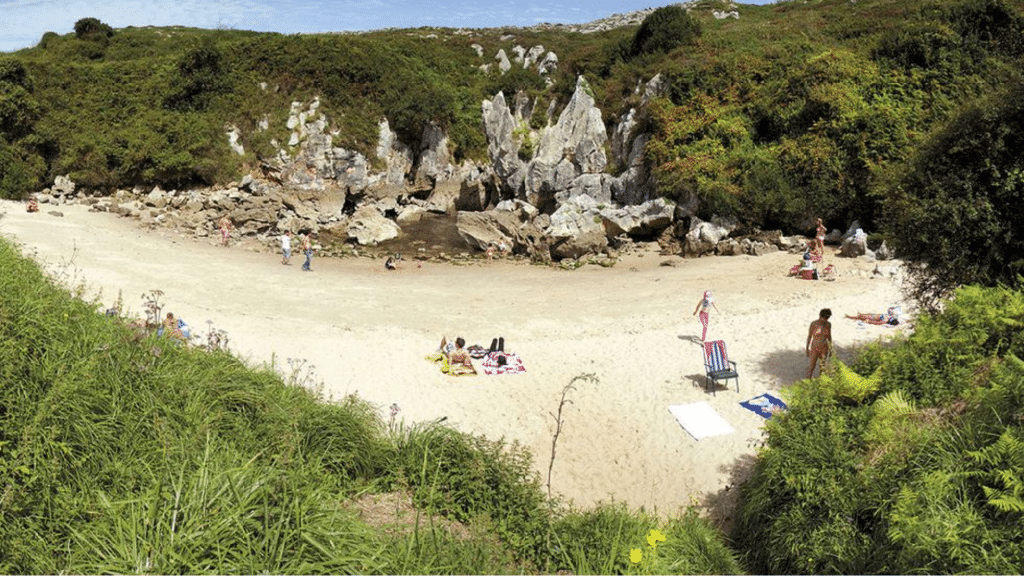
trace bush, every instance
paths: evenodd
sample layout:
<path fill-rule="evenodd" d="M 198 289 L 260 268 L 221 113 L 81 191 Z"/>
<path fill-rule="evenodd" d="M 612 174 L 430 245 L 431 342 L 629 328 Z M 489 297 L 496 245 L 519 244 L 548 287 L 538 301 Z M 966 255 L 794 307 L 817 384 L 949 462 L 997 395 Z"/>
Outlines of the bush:
<path fill-rule="evenodd" d="M 917 319 L 915 332 L 905 340 L 870 348 L 857 367 L 874 370 L 869 378 L 838 364 L 823 378 L 795 383 L 788 392 L 789 411 L 767 423 L 769 437 L 752 476 L 744 485 L 735 538 L 755 573 L 1014 573 L 1024 557 L 1024 548 L 1004 542 L 1020 542 L 1024 517 L 1024 476 L 1020 474 L 1024 427 L 1021 421 L 1024 364 L 1016 355 L 1024 350 L 1024 294 L 1012 290 L 971 287 L 958 291 L 942 313 Z"/>
<path fill-rule="evenodd" d="M 894 197 L 886 211 L 885 228 L 897 251 L 912 267 L 913 295 L 926 307 L 934 308 L 939 300 L 959 286 L 969 284 L 1020 286 L 1024 265 L 1024 217 L 1017 206 L 1024 189 L 1024 160 L 1019 153 L 1024 145 L 1024 83 L 1017 82 L 1005 91 L 967 106 L 945 127 L 930 138 L 909 163 L 906 174 L 898 180 Z"/>
<path fill-rule="evenodd" d="M 634 36 L 630 45 L 629 53 L 632 58 L 650 54 L 667 53 L 682 45 L 693 44 L 700 36 L 702 32 L 699 22 L 692 18 L 684 8 L 675 5 L 671 5 L 656 9 L 644 19 Z"/>
<path fill-rule="evenodd" d="M 93 41 L 101 41 L 114 36 L 114 31 L 110 26 L 95 18 L 88 17 L 77 20 L 74 25 L 74 29 L 76 37 L 82 40 Z"/>
<path fill-rule="evenodd" d="M 436 423 L 416 426 L 400 431 L 397 441 L 397 459 L 395 470 L 412 486 L 415 501 L 424 508 L 464 522 L 479 517 L 493 524 L 496 533 L 519 558 L 539 564 L 544 561 L 551 510 L 541 487 L 540 478 L 531 468 L 532 456 L 518 445 L 468 435 Z"/>

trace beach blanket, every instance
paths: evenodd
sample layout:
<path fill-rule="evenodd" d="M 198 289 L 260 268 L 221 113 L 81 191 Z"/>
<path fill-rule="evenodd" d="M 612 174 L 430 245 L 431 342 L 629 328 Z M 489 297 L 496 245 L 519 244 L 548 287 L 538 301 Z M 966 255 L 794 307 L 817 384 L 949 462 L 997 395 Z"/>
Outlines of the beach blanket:
<path fill-rule="evenodd" d="M 740 403 L 741 406 L 769 420 L 775 414 L 787 409 L 787 405 L 780 399 L 769 393 L 765 393 L 761 395 Z"/>
<path fill-rule="evenodd" d="M 670 405 L 668 409 L 680 424 L 696 441 L 711 436 L 729 434 L 736 430 L 725 420 L 706 402 L 698 402 L 684 405 Z"/>
<path fill-rule="evenodd" d="M 439 352 L 426 356 L 426 360 L 441 364 L 440 368 L 441 372 L 453 376 L 459 376 L 476 375 L 472 372 L 469 372 L 467 368 L 461 365 L 457 365 L 454 369 L 450 364 L 446 355 L 442 353 Z"/>
<path fill-rule="evenodd" d="M 481 365 L 485 374 L 489 375 L 506 374 L 518 374 L 526 371 L 522 361 L 516 354 L 503 352 L 493 352 L 486 355 L 481 361 Z M 499 357 L 505 357 L 505 365 L 499 364 Z"/>

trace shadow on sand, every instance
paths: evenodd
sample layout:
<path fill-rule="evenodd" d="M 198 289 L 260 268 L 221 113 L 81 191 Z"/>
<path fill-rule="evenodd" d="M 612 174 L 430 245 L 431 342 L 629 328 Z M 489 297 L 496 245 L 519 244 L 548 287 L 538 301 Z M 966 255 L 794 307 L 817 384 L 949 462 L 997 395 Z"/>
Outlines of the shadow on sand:
<path fill-rule="evenodd" d="M 809 365 L 809 358 L 804 350 L 779 350 L 768 353 L 760 363 L 761 370 L 772 379 L 771 389 L 779 389 L 792 383 L 806 378 Z M 846 363 L 855 358 L 861 346 L 835 346 L 835 357 Z M 814 375 L 818 375 L 817 369 Z"/>
<path fill-rule="evenodd" d="M 699 505 L 705 512 L 708 519 L 713 525 L 727 535 L 731 534 L 736 520 L 735 516 L 738 508 L 740 492 L 740 485 L 751 477 L 758 458 L 752 454 L 744 454 L 729 464 L 722 465 L 719 470 L 728 474 L 729 480 L 725 487 L 716 492 L 705 494 Z M 761 441 L 756 441 L 759 445 Z"/>

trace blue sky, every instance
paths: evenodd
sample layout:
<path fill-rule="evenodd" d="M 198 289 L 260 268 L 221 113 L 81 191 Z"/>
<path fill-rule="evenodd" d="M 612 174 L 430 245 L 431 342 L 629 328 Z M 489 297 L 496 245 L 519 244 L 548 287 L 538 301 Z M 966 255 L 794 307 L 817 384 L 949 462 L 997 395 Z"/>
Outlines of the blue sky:
<path fill-rule="evenodd" d="M 439 0 L 432 2 L 415 2 L 407 0 L 232 0 L 211 2 L 202 0 L 0 0 L 0 53 L 34 46 L 45 32 L 52 31 L 62 35 L 73 32 L 74 22 L 85 17 L 95 17 L 115 28 L 134 26 L 163 26 L 178 25 L 202 28 L 222 28 L 287 33 L 305 33 L 370 30 L 391 27 L 441 26 L 464 27 L 530 26 L 539 23 L 583 23 L 620 13 L 670 4 L 673 0 L 547 1 L 521 1 L 495 0 L 488 2 L 465 0 Z M 768 0 L 755 0 L 744 2 L 761 4 Z"/>

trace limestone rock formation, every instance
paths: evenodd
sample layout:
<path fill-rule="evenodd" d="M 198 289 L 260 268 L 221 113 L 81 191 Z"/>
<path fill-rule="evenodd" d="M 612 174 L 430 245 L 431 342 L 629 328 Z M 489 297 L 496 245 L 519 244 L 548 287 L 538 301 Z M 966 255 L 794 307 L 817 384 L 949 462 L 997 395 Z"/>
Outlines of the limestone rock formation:
<path fill-rule="evenodd" d="M 397 224 L 383 215 L 378 208 L 372 205 L 365 205 L 357 210 L 349 219 L 344 227 L 348 238 L 355 241 L 361 245 L 374 245 L 398 237 L 400 230 Z"/>
<path fill-rule="evenodd" d="M 492 100 L 484 100 L 482 104 L 483 121 L 488 147 L 488 155 L 501 189 L 503 196 L 514 197 L 520 194 L 525 178 L 526 166 L 517 154 L 521 143 L 521 136 L 517 136 L 518 124 L 506 102 L 504 94 L 499 92 Z"/>

